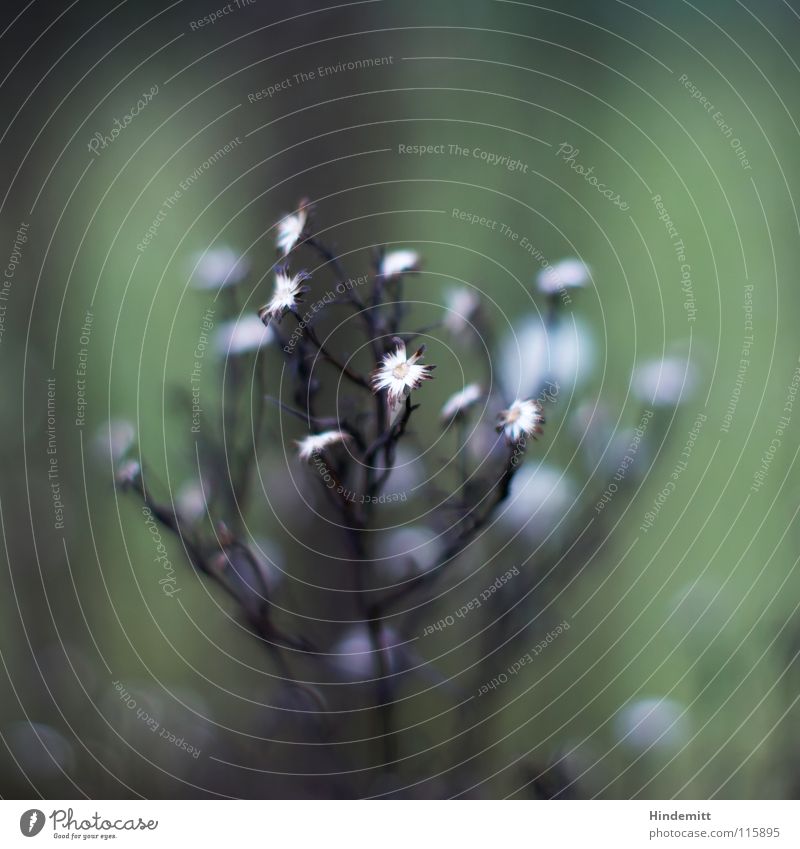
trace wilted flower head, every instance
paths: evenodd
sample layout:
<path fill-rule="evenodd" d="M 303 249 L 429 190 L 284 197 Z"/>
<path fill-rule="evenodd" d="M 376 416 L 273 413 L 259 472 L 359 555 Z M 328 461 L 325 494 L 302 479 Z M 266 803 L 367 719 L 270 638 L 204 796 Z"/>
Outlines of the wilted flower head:
<path fill-rule="evenodd" d="M 276 270 L 274 292 L 269 302 L 259 310 L 258 314 L 261 321 L 265 324 L 271 319 L 280 320 L 286 312 L 296 309 L 308 287 L 304 285 L 304 281 L 309 279 L 310 275 L 304 271 L 300 271 L 297 275 L 291 276 L 286 268 L 280 268 Z"/>
<path fill-rule="evenodd" d="M 632 387 L 637 396 L 646 403 L 658 406 L 673 406 L 691 396 L 695 386 L 695 374 L 689 362 L 682 358 L 675 356 L 647 362 L 636 368 L 632 381 Z"/>
<path fill-rule="evenodd" d="M 258 350 L 272 341 L 274 334 L 272 329 L 265 326 L 258 316 L 247 314 L 233 320 L 225 322 L 218 327 L 215 338 L 216 349 L 219 354 L 224 356 L 242 354 Z"/>
<path fill-rule="evenodd" d="M 380 274 L 386 279 L 390 279 L 410 271 L 417 270 L 419 262 L 419 256 L 417 252 L 407 249 L 403 249 L 389 252 L 384 255 L 380 264 Z"/>
<path fill-rule="evenodd" d="M 432 378 L 431 370 L 435 367 L 431 365 L 420 365 L 416 362 L 424 355 L 425 345 L 421 346 L 411 357 L 407 357 L 406 344 L 396 336 L 393 340 L 396 346 L 396 350 L 384 356 L 382 363 L 373 372 L 371 378 L 373 390 L 376 393 L 384 389 L 388 390 L 388 401 L 390 406 L 395 406 L 408 392 L 419 387 L 423 380 Z"/>
<path fill-rule="evenodd" d="M 501 412 L 498 416 L 497 432 L 503 432 L 509 445 L 515 443 L 528 436 L 535 436 L 543 432 L 541 425 L 545 422 L 542 404 L 537 400 L 530 399 L 524 400 L 516 399 L 508 409 Z"/>
<path fill-rule="evenodd" d="M 297 211 L 284 217 L 278 224 L 276 240 L 276 246 L 284 255 L 289 253 L 302 238 L 308 219 L 307 206 L 302 201 Z"/>
<path fill-rule="evenodd" d="M 250 269 L 250 264 L 244 257 L 237 254 L 230 247 L 221 247 L 205 251 L 197 257 L 196 266 L 193 281 L 194 288 L 207 289 L 214 289 L 231 286 L 239 282 L 246 277 Z"/>
<path fill-rule="evenodd" d="M 443 421 L 449 421 L 455 417 L 463 414 L 468 409 L 481 399 L 483 393 L 480 386 L 475 383 L 469 384 L 460 391 L 453 394 L 445 403 L 441 412 L 441 417 Z"/>
<path fill-rule="evenodd" d="M 312 434 L 302 439 L 297 441 L 299 458 L 303 460 L 310 460 L 313 456 L 331 445 L 346 442 L 351 439 L 349 434 L 339 430 L 330 430 L 317 434 Z"/>
<path fill-rule="evenodd" d="M 480 298 L 474 290 L 464 287 L 459 287 L 448 292 L 445 299 L 446 314 L 443 323 L 444 327 L 453 334 L 461 332 L 468 327 L 480 304 Z"/>
<path fill-rule="evenodd" d="M 568 258 L 544 269 L 539 274 L 537 280 L 539 289 L 546 294 L 553 295 L 565 289 L 585 286 L 590 281 L 590 271 L 586 264 L 576 258 Z"/>

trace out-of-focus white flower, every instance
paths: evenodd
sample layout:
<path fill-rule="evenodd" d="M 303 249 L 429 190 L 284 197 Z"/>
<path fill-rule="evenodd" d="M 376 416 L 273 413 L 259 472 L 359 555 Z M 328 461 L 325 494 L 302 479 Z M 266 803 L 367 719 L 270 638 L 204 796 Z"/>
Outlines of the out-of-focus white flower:
<path fill-rule="evenodd" d="M 196 265 L 192 284 L 195 288 L 206 289 L 214 289 L 234 285 L 244 279 L 249 272 L 250 268 L 249 261 L 235 252 L 230 247 L 221 247 L 208 250 L 196 256 Z"/>
<path fill-rule="evenodd" d="M 295 309 L 309 288 L 303 282 L 311 277 L 303 270 L 292 277 L 285 268 L 276 269 L 274 292 L 269 302 L 258 311 L 259 320 L 266 324 L 271 319 L 280 320 L 286 312 Z"/>
<path fill-rule="evenodd" d="M 549 381 L 557 387 L 560 393 L 568 393 L 591 373 L 595 358 L 593 336 L 586 324 L 571 316 L 561 321 L 555 326 L 546 331 L 542 317 L 534 316 L 525 320 L 503 339 L 498 366 L 499 377 L 506 394 L 524 397 L 528 395 L 537 396 Z"/>
<path fill-rule="evenodd" d="M 123 488 L 132 484 L 138 479 L 141 473 L 141 467 L 139 462 L 135 460 L 128 460 L 121 463 L 117 468 L 115 475 L 115 480 L 118 486 Z"/>
<path fill-rule="evenodd" d="M 296 442 L 300 459 L 308 461 L 316 454 L 328 447 L 335 444 L 344 443 L 351 439 L 351 435 L 339 430 L 330 430 L 317 434 L 312 434 Z"/>
<path fill-rule="evenodd" d="M 345 679 L 353 681 L 376 677 L 378 666 L 368 630 L 364 625 L 352 627 L 333 648 L 331 662 Z M 388 626 L 382 626 L 379 640 L 380 647 L 385 650 L 384 656 L 390 674 L 396 671 L 398 650 L 393 647 L 400 642 L 399 636 L 395 629 Z"/>
<path fill-rule="evenodd" d="M 380 274 L 387 280 L 411 271 L 417 270 L 419 263 L 419 257 L 418 253 L 412 250 L 404 249 L 389 252 L 385 254 L 380 263 Z"/>
<path fill-rule="evenodd" d="M 481 387 L 476 383 L 466 385 L 462 390 L 453 394 L 445 403 L 442 409 L 441 416 L 442 420 L 448 422 L 454 418 L 463 414 L 472 406 L 480 400 L 483 394 Z"/>
<path fill-rule="evenodd" d="M 537 282 L 540 290 L 544 293 L 550 295 L 556 294 L 564 289 L 582 287 L 588 284 L 591 278 L 590 270 L 586 264 L 576 258 L 567 258 L 542 270 L 537 277 Z"/>
<path fill-rule="evenodd" d="M 394 340 L 396 350 L 385 355 L 380 365 L 372 372 L 371 379 L 372 386 L 375 394 L 386 388 L 390 406 L 395 406 L 399 399 L 403 398 L 406 393 L 418 388 L 423 380 L 432 378 L 431 370 L 435 367 L 431 365 L 419 365 L 418 361 L 424 354 L 425 346 L 421 346 L 411 357 L 407 357 L 406 344 L 396 336 Z"/>
<path fill-rule="evenodd" d="M 636 368 L 632 380 L 632 387 L 635 393 L 643 402 L 657 406 L 674 406 L 690 397 L 695 389 L 696 381 L 694 370 L 686 359 L 675 356 L 643 363 Z"/>
<path fill-rule="evenodd" d="M 569 510 L 575 498 L 575 487 L 571 480 L 559 469 L 546 464 L 533 465 L 525 464 L 513 476 L 509 497 L 499 508 L 498 521 L 515 531 L 519 530 L 527 536 L 537 539 L 543 539 L 548 535 Z"/>
<path fill-rule="evenodd" d="M 63 772 L 71 772 L 75 765 L 75 754 L 72 745 L 61 733 L 51 726 L 40 722 L 16 721 L 2 728 L 3 739 L 22 773 L 32 779 L 45 780 L 63 777 Z"/>
<path fill-rule="evenodd" d="M 256 351 L 268 344 L 274 339 L 274 333 L 272 329 L 264 324 L 257 315 L 247 314 L 235 319 L 225 322 L 218 327 L 215 334 L 215 343 L 217 352 L 223 356 L 236 355 Z"/>
<path fill-rule="evenodd" d="M 124 459 L 135 442 L 136 433 L 134 425 L 129 421 L 121 419 L 112 419 L 99 428 L 93 440 L 93 449 L 96 456 L 100 459 L 111 460 L 115 465 Z"/>
<path fill-rule="evenodd" d="M 206 516 L 208 496 L 199 480 L 188 480 L 177 491 L 175 497 L 175 507 L 181 518 L 188 522 L 195 522 Z"/>
<path fill-rule="evenodd" d="M 504 433 L 506 439 L 509 444 L 516 443 L 524 437 L 534 436 L 543 432 L 541 425 L 545 422 L 542 405 L 539 401 L 530 399 L 524 400 L 517 399 L 509 407 L 498 415 L 497 431 Z"/>
<path fill-rule="evenodd" d="M 673 749 L 679 747 L 687 738 L 687 730 L 683 707 L 673 700 L 665 698 L 642 698 L 627 705 L 617 714 L 616 728 L 619 739 L 627 745 L 643 751 L 652 748 L 661 749 Z"/>
<path fill-rule="evenodd" d="M 419 574 L 429 571 L 439 563 L 443 547 L 442 538 L 429 528 L 418 524 L 382 534 L 377 549 L 379 560 L 376 565 L 393 580 L 400 580 L 407 577 L 410 570 Z"/>
<path fill-rule="evenodd" d="M 480 305 L 480 298 L 475 291 L 466 287 L 461 287 L 451 290 L 446 294 L 444 307 L 446 312 L 442 325 L 451 333 L 455 335 L 460 333 L 468 328 Z"/>
<path fill-rule="evenodd" d="M 295 212 L 284 217 L 279 223 L 277 228 L 276 243 L 277 248 L 285 255 L 289 253 L 302 238 L 308 219 L 307 207 L 301 204 L 300 208 Z"/>

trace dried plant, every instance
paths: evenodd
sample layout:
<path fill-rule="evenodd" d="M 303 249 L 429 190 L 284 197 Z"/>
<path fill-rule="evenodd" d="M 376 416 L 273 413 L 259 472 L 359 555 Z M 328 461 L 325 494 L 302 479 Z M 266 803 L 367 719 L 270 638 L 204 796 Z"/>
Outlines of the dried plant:
<path fill-rule="evenodd" d="M 376 724 L 360 736 L 376 742 L 367 755 L 348 757 L 354 785 L 341 792 L 364 795 L 359 770 L 395 772 L 397 786 L 414 774 L 399 748 L 398 689 L 408 676 L 432 682 L 451 706 L 469 700 L 519 649 L 520 636 L 536 617 L 521 613 L 516 604 L 548 581 L 564 586 L 602 539 L 614 510 L 595 491 L 565 496 L 560 480 L 545 482 L 546 468 L 533 476 L 532 487 L 544 487 L 539 499 L 523 500 L 522 514 L 531 518 L 548 498 L 564 516 L 541 513 L 560 528 L 536 549 L 536 562 L 503 543 L 499 556 L 474 553 L 472 571 L 459 570 L 459 559 L 490 533 L 501 513 L 516 521 L 514 482 L 535 439 L 545 433 L 546 408 L 558 402 L 560 363 L 545 367 L 537 360 L 561 357 L 555 335 L 566 332 L 570 292 L 591 282 L 588 268 L 576 259 L 548 267 L 539 275 L 547 347 L 522 352 L 521 380 L 493 380 L 496 360 L 508 354 L 496 343 L 478 291 L 465 287 L 445 293 L 444 318 L 434 325 L 416 327 L 403 291 L 424 268 L 416 250 L 374 250 L 368 272 L 350 275 L 339 254 L 315 232 L 315 210 L 306 200 L 276 224 L 277 258 L 262 283 L 252 286 L 263 302 L 259 309 L 239 293 L 250 278 L 248 261 L 228 249 L 210 249 L 197 261 L 195 282 L 219 297 L 230 313 L 216 336 L 222 370 L 218 428 L 207 422 L 196 434 L 199 482 L 176 497 L 158 486 L 147 463 L 126 459 L 119 465 L 118 485 L 137 494 L 157 522 L 177 537 L 194 569 L 229 595 L 255 637 L 262 643 L 285 685 L 309 695 L 312 715 L 328 726 L 345 721 L 333 707 L 361 703 Z M 263 458 L 281 459 L 291 452 L 293 470 L 317 487 L 321 506 L 298 518 L 313 545 L 346 560 L 352 579 L 328 602 L 331 614 L 315 624 L 313 615 L 288 617 L 274 574 L 291 571 L 286 563 L 272 563 L 258 546 L 246 516 L 269 514 L 254 485 Z M 454 686 L 418 653 L 412 641 L 426 622 L 425 634 L 444 629 L 453 615 L 433 627 L 438 602 L 452 590 L 455 598 L 485 564 L 480 583 L 494 586 L 479 614 L 499 631 L 494 643 L 479 650 L 493 661 L 475 664 Z M 606 436 L 602 404 L 588 400 L 574 413 L 576 442 L 591 467 L 616 469 L 616 456 Z M 429 484 L 413 489 L 413 528 L 387 527 L 380 515 L 409 495 L 390 488 L 404 443 L 417 440 L 416 460 Z M 455 383 L 455 375 L 434 370 L 444 336 L 451 345 L 486 347 L 486 380 Z M 419 432 L 429 433 L 440 426 L 455 445 L 441 469 L 418 442 Z M 566 759 L 555 757 L 545 765 L 526 764 L 526 783 L 539 787 L 542 774 L 558 775 L 562 794 L 570 786 Z M 341 679 L 343 667 L 366 695 L 360 701 L 324 685 Z M 451 394 L 441 409 L 430 404 L 428 382 L 436 376 Z M 664 394 L 659 374 L 641 387 L 654 407 Z M 448 794 L 468 785 L 469 777 L 452 768 Z M 403 573 L 387 581 L 386 559 L 409 564 Z M 477 721 L 473 718 L 453 735 L 468 744 Z M 615 493 L 638 481 L 626 464 Z M 504 586 L 509 565 L 513 567 L 515 587 Z M 326 568 L 318 554 L 312 566 Z M 425 514 L 423 534 L 417 517 Z"/>

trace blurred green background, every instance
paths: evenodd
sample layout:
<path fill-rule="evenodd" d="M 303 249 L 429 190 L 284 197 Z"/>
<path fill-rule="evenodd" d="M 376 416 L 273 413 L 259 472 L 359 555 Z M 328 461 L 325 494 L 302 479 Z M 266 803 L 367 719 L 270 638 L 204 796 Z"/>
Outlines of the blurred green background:
<path fill-rule="evenodd" d="M 10 290 L 0 360 L 6 403 L 1 406 L 4 592 L 0 595 L 2 790 L 4 796 L 369 795 L 407 786 L 420 795 L 548 795 L 554 784 L 579 797 L 797 797 L 798 745 L 797 420 L 785 407 L 800 353 L 796 334 L 798 215 L 796 210 L 799 11 L 793 2 L 638 3 L 368 2 L 326 10 L 311 2 L 284 6 L 259 0 L 199 29 L 190 25 L 215 10 L 203 3 L 47 4 L 13 18 L 4 36 L 3 245 L 10 258 L 21 221 L 30 225 Z M 259 706 L 280 700 L 275 667 L 252 638 L 230 620 L 231 606 L 184 567 L 179 544 L 169 545 L 181 584 L 180 611 L 155 581 L 151 542 L 136 501 L 115 495 L 110 462 L 92 447 L 108 417 L 135 422 L 139 445 L 164 487 L 174 490 L 192 475 L 195 454 L 184 403 L 203 315 L 215 296 L 189 287 L 196 253 L 223 244 L 245 253 L 254 267 L 236 307 L 252 313 L 269 294 L 275 222 L 305 196 L 316 202 L 316 220 L 355 276 L 368 270 L 372 245 L 411 247 L 423 255 L 424 272 L 406 282 L 406 296 L 425 302 L 414 314 L 418 326 L 437 320 L 444 293 L 457 280 L 480 286 L 494 302 L 488 311 L 496 336 L 546 306 L 534 283 L 541 265 L 519 244 L 524 235 L 550 262 L 576 255 L 591 267 L 593 284 L 571 298 L 570 314 L 594 340 L 581 349 L 580 378 L 549 411 L 548 431 L 526 462 L 562 468 L 589 514 L 615 469 L 588 462 L 571 423 L 581 403 L 600 401 L 620 433 L 638 424 L 642 405 L 630 386 L 637 364 L 672 356 L 690 364 L 690 382 L 675 408 L 660 410 L 634 486 L 613 501 L 590 545 L 569 548 L 578 523 L 568 514 L 562 537 L 542 544 L 523 533 L 468 586 L 427 607 L 419 623 L 445 616 L 510 566 L 520 565 L 533 587 L 555 550 L 569 552 L 525 602 L 518 625 L 547 610 L 514 649 L 441 634 L 412 644 L 451 685 L 435 686 L 413 678 L 403 689 L 401 763 L 389 779 L 372 771 L 343 776 L 351 746 L 295 747 L 274 740 L 308 741 L 314 718 Z M 298 505 L 278 472 L 284 456 L 262 461 L 270 504 L 257 494 L 247 520 L 278 551 L 285 574 L 277 598 L 290 631 L 308 617 L 344 618 L 330 594 L 305 592 L 302 580 L 337 585 L 337 567 L 304 553 L 272 515 L 292 515 Z M 481 708 L 454 712 L 463 678 L 490 680 L 564 618 L 571 628 Z M 432 412 L 460 385 L 459 362 L 483 379 L 479 356 L 451 352 L 428 343 L 438 379 L 419 396 Z M 624 736 L 626 707 L 653 697 L 679 718 L 651 748 Z M 152 714 L 202 750 L 198 759 L 157 739 L 120 702 L 112 682 L 121 681 Z M 55 529 L 48 473 L 47 378 L 57 380 L 56 439 L 66 530 Z M 400 154 L 400 144 L 476 147 L 528 164 L 523 174 L 469 156 Z M 166 198 L 216 151 L 237 137 L 240 142 L 185 190 L 143 252 L 137 248 Z M 646 533 L 640 526 L 683 453 L 698 413 L 707 416 L 677 486 Z M 154 84 L 159 93 L 99 156 L 86 147 L 95 132 L 107 133 Z M 299 72 L 369 57 L 392 57 L 391 63 L 295 82 Z M 620 210 L 558 154 L 562 144 L 628 205 Z M 74 426 L 80 348 L 88 347 L 86 424 Z M 454 218 L 454 208 L 506 223 L 521 239 Z M 266 429 L 276 447 L 303 432 L 274 415 Z M 686 248 L 682 263 L 653 199 L 658 194 Z M 435 414 L 418 416 L 415 439 L 426 445 L 439 433 Z M 790 417 L 760 487 L 752 485 L 785 415 Z M 752 346 L 742 368 L 748 285 L 752 287 Z M 365 727 L 343 713 L 341 740 L 358 739 Z M 292 85 L 254 103 L 249 96 L 289 77 Z M 680 275 L 690 265 L 692 313 Z M 505 540 L 500 528 L 484 544 L 482 555 Z M 89 346 L 80 341 L 88 310 L 93 317 Z M 281 354 L 269 351 L 277 392 Z M 212 405 L 212 362 L 202 389 Z M 255 776 L 226 762 L 266 769 Z M 473 715 L 481 725 L 459 736 Z"/>

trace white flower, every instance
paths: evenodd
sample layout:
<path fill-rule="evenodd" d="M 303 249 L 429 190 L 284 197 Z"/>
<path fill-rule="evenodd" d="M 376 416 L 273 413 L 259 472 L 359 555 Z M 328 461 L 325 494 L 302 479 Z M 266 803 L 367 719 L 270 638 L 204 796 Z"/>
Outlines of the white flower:
<path fill-rule="evenodd" d="M 279 321 L 287 311 L 294 310 L 302 299 L 303 294 L 309 289 L 303 282 L 311 277 L 305 271 L 301 271 L 292 277 L 284 267 L 276 270 L 274 291 L 272 297 L 268 303 L 260 309 L 258 314 L 261 321 L 266 324 L 269 319 L 275 319 Z"/>
<path fill-rule="evenodd" d="M 233 285 L 243 280 L 250 270 L 250 263 L 227 246 L 206 251 L 197 255 L 193 283 L 194 288 L 207 289 L 215 289 Z"/>
<path fill-rule="evenodd" d="M 687 738 L 687 730 L 684 716 L 685 712 L 681 705 L 671 699 L 663 698 L 643 698 L 628 704 L 618 714 L 616 720 L 617 733 L 620 739 L 630 746 L 643 750 L 652 748 L 665 749 L 675 749 Z"/>
<path fill-rule="evenodd" d="M 444 327 L 453 334 L 457 334 L 467 329 L 480 304 L 480 299 L 477 293 L 471 289 L 465 287 L 449 290 L 445 299 L 446 314 L 443 323 Z"/>
<path fill-rule="evenodd" d="M 113 463 L 118 463 L 125 458 L 133 445 L 136 437 L 135 427 L 131 422 L 121 419 L 114 419 L 109 421 L 99 429 L 93 441 L 94 452 L 99 459 L 110 458 Z"/>
<path fill-rule="evenodd" d="M 512 403 L 508 409 L 501 412 L 498 416 L 497 431 L 505 434 L 506 439 L 509 444 L 516 443 L 524 437 L 531 436 L 535 437 L 543 432 L 541 425 L 545 422 L 542 404 L 537 400 L 517 400 Z"/>
<path fill-rule="evenodd" d="M 572 258 L 568 258 L 544 269 L 539 274 L 537 280 L 539 289 L 546 294 L 551 295 L 556 294 L 567 288 L 584 287 L 590 280 L 590 270 L 582 261 Z"/>
<path fill-rule="evenodd" d="M 120 487 L 124 488 L 134 483 L 139 477 L 141 473 L 141 465 L 135 460 L 127 460 L 118 466 L 115 475 L 116 482 Z"/>
<path fill-rule="evenodd" d="M 566 475 L 562 469 L 541 462 L 539 465 L 525 464 L 513 476 L 509 497 L 500 508 L 502 512 L 498 516 L 498 521 L 515 532 L 520 532 L 527 537 L 541 541 L 554 531 L 570 509 L 576 498 L 576 486 Z"/>
<path fill-rule="evenodd" d="M 395 337 L 396 350 L 384 356 L 382 363 L 373 372 L 371 378 L 374 393 L 388 389 L 388 400 L 390 407 L 395 407 L 398 403 L 408 392 L 419 387 L 423 380 L 432 378 L 431 372 L 434 366 L 428 365 L 420 365 L 416 362 L 424 355 L 425 346 L 421 346 L 411 357 L 407 357 L 406 346 L 402 340 Z"/>
<path fill-rule="evenodd" d="M 344 678 L 353 681 L 372 678 L 377 670 L 378 665 L 368 629 L 362 625 L 356 625 L 349 629 L 333 648 L 330 659 L 331 663 Z M 398 666 L 400 646 L 402 642 L 396 630 L 389 626 L 382 626 L 377 646 L 383 650 L 385 661 L 390 674 L 394 673 Z"/>
<path fill-rule="evenodd" d="M 687 360 L 675 356 L 644 363 L 635 370 L 632 381 L 632 387 L 637 396 L 646 403 L 656 406 L 674 406 L 692 395 L 696 382 L 695 373 Z"/>
<path fill-rule="evenodd" d="M 568 394 L 591 373 L 595 360 L 595 345 L 592 331 L 583 321 L 569 317 L 547 330 L 541 317 L 537 315 L 525 319 L 506 335 L 501 346 L 498 368 L 500 380 L 506 394 L 521 397 L 529 395 L 538 396 L 548 380 L 556 385 L 560 393 Z"/>
<path fill-rule="evenodd" d="M 386 253 L 380 262 L 380 273 L 385 279 L 389 279 L 417 269 L 419 262 L 419 257 L 418 253 L 412 250 L 402 249 Z"/>
<path fill-rule="evenodd" d="M 460 391 L 453 394 L 445 403 L 441 412 L 441 418 L 445 421 L 449 421 L 455 417 L 462 414 L 470 407 L 480 400 L 483 394 L 480 386 L 475 383 L 469 384 Z"/>
<path fill-rule="evenodd" d="M 302 205 L 297 211 L 284 217 L 278 224 L 276 240 L 276 246 L 284 255 L 289 253 L 301 239 L 308 219 L 307 208 Z"/>
<path fill-rule="evenodd" d="M 310 460 L 313 456 L 331 445 L 339 443 L 343 443 L 351 439 L 350 435 L 339 430 L 331 430 L 316 434 L 312 434 L 296 442 L 300 459 L 305 460 Z"/>
<path fill-rule="evenodd" d="M 180 487 L 175 496 L 175 506 L 178 513 L 184 520 L 191 523 L 196 522 L 206 516 L 208 499 L 207 494 L 199 480 L 189 480 Z"/>
<path fill-rule="evenodd" d="M 258 350 L 272 341 L 274 337 L 272 329 L 265 326 L 258 316 L 249 314 L 221 324 L 217 329 L 215 336 L 216 351 L 223 356 L 242 354 Z"/>

